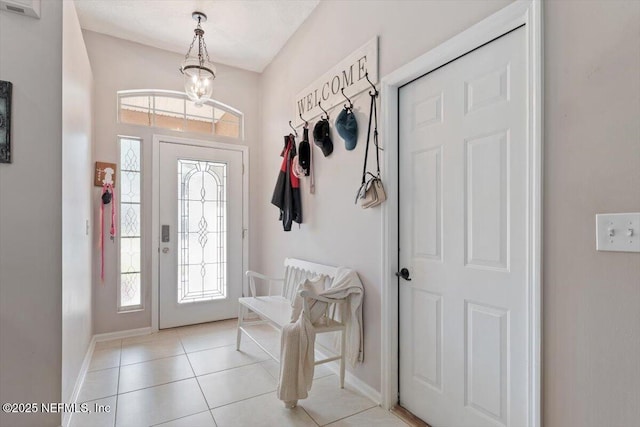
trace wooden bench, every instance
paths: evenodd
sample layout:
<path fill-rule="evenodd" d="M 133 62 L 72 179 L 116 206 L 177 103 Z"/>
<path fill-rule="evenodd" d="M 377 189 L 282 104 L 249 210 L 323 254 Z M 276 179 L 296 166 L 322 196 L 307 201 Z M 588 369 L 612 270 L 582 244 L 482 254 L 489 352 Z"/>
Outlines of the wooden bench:
<path fill-rule="evenodd" d="M 253 341 L 276 361 L 280 362 L 280 355 L 273 354 L 252 336 L 245 326 L 260 324 L 268 324 L 280 331 L 291 319 L 292 305 L 298 285 L 306 280 L 321 276 L 325 276 L 324 289 L 329 289 L 336 274 L 337 268 L 292 258 L 286 258 L 284 264 L 284 279 L 273 278 L 251 271 L 245 272 L 249 279 L 250 297 L 239 298 L 239 306 L 237 336 L 237 350 L 240 350 L 241 338 L 243 333 Z M 317 365 L 340 360 L 340 387 L 344 389 L 345 363 L 345 325 L 333 319 L 331 313 L 335 313 L 335 303 L 307 291 L 301 291 L 300 294 L 303 298 L 303 313 L 308 316 L 308 297 L 329 303 L 324 317 L 313 326 L 316 334 L 335 332 L 340 332 L 340 347 L 339 354 L 316 341 L 316 345 L 321 347 L 332 356 L 313 362 Z M 267 283 L 267 296 L 257 296 L 255 282 L 256 278 Z M 245 318 L 251 312 L 256 314 L 260 320 L 249 320 Z"/>

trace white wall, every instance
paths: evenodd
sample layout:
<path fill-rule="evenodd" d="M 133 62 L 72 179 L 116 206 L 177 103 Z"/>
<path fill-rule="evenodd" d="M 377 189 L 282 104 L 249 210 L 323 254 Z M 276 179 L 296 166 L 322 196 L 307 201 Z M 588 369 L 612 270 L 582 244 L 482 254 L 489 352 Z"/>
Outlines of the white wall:
<path fill-rule="evenodd" d="M 611 212 L 640 212 L 640 2 L 633 0 L 597 2 L 569 1 L 549 1 L 545 3 L 545 103 L 544 320 L 544 426 L 638 426 L 640 416 L 640 253 L 595 252 L 595 214 Z"/>
<path fill-rule="evenodd" d="M 279 156 L 294 109 L 293 104 L 296 94 L 334 65 L 374 36 L 379 34 L 379 72 L 383 76 L 498 10 L 510 2 L 505 1 L 483 1 L 412 2 L 378 1 L 322 2 L 263 73 L 261 99 L 263 144 L 261 186 L 257 194 L 261 233 L 258 268 L 271 275 L 280 274 L 284 257 L 292 256 L 335 265 L 347 265 L 357 270 L 365 285 L 364 313 L 365 345 L 365 362 L 353 370 L 354 374 L 375 389 L 380 390 L 381 311 L 381 217 L 379 209 L 363 210 L 353 202 L 360 183 L 365 143 L 369 98 L 366 92 L 354 101 L 360 133 L 356 149 L 348 153 L 338 133 L 333 131 L 334 153 L 325 159 L 319 150 L 315 150 L 316 195 L 308 195 L 308 182 L 303 182 L 303 207 L 304 223 L 300 230 L 295 224 L 291 232 L 284 233 L 278 219 L 278 210 L 270 202 L 281 160 Z M 330 112 L 333 123 L 342 105 Z M 370 171 L 375 168 L 372 148 L 369 163 Z"/>
<path fill-rule="evenodd" d="M 41 19 L 37 20 L 11 13 L 0 12 L 0 79 L 13 82 L 13 107 L 12 126 L 13 164 L 0 164 L 0 402 L 59 402 L 61 398 L 61 312 L 62 271 L 61 252 L 62 211 L 61 207 L 62 145 L 62 1 L 42 1 Z M 0 426 L 55 426 L 60 424 L 60 414 L 13 415 L 0 412 Z"/>
<path fill-rule="evenodd" d="M 93 179 L 92 166 L 92 98 L 93 84 L 92 73 L 74 3 L 66 0 L 63 5 L 62 66 L 63 70 L 62 93 L 62 280 L 62 401 L 69 402 L 92 336 L 92 250 L 91 227 L 86 225 L 91 219 L 91 192 Z"/>
<path fill-rule="evenodd" d="M 544 330 L 544 426 L 635 426 L 640 418 L 640 339 L 640 254 L 595 252 L 595 213 L 640 211 L 640 14 L 640 1 L 545 1 L 545 67 Z M 277 209 L 269 204 L 280 160 L 278 156 L 292 111 L 294 96 L 342 58 L 376 34 L 380 36 L 380 76 L 385 75 L 504 6 L 509 1 L 353 2 L 323 1 L 264 72 L 261 82 L 262 127 L 264 136 L 262 190 L 258 193 L 262 232 L 259 268 L 270 274 L 278 274 L 284 256 L 295 256 L 328 263 L 349 265 L 359 270 L 366 284 L 365 311 L 366 363 L 353 372 L 373 387 L 380 388 L 380 216 L 378 210 L 364 211 L 352 204 L 358 183 L 363 153 L 365 115 L 357 116 L 361 131 L 356 151 L 346 152 L 340 138 L 334 134 L 335 151 L 330 158 L 316 157 L 317 195 L 311 196 L 304 191 L 305 225 L 285 235 L 277 222 Z M 367 96 L 361 96 L 355 104 L 365 114 Z"/>
<path fill-rule="evenodd" d="M 117 123 L 117 91 L 131 89 L 158 89 L 184 91 L 182 76 L 178 71 L 183 55 L 162 50 L 88 31 L 83 31 L 95 80 L 95 139 L 94 160 L 118 163 L 118 148 L 117 135 L 137 136 L 143 138 L 142 148 L 143 166 L 143 238 L 145 247 L 150 247 L 151 223 L 150 196 L 152 191 L 151 172 L 152 157 L 151 148 L 153 129 Z M 116 310 L 116 246 L 108 241 L 105 250 L 105 281 L 101 284 L 99 274 L 100 262 L 98 250 L 94 256 L 94 333 L 103 333 L 151 326 L 151 298 L 150 277 L 151 252 L 146 250 L 144 257 L 146 267 L 143 272 L 146 292 L 144 300 L 145 309 L 137 312 L 118 314 Z M 260 167 L 258 125 L 258 74 L 218 64 L 218 76 L 215 80 L 213 98 L 243 112 L 245 121 L 245 141 L 217 138 L 222 141 L 250 146 L 250 194 L 255 194 L 260 187 L 258 181 L 252 178 L 258 176 Z M 156 133 L 203 139 L 211 139 L 208 135 L 179 133 L 156 129 Z M 93 192 L 94 220 L 98 222 L 100 189 L 95 186 Z M 255 232 L 249 240 L 251 260 L 256 258 Z M 258 215 L 253 215 L 249 225 L 251 231 L 255 231 Z M 252 201 L 249 208 L 256 213 L 256 205 Z M 97 244 L 98 226 L 93 237 Z"/>

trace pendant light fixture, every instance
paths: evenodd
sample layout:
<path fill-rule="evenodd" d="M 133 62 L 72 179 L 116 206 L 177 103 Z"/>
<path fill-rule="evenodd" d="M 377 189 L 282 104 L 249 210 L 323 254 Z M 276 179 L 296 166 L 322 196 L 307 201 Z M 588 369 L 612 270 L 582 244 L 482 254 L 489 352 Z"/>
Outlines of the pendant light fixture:
<path fill-rule="evenodd" d="M 206 22 L 207 17 L 203 12 L 192 12 L 192 18 L 197 21 L 197 25 L 194 31 L 195 34 L 180 70 L 184 77 L 184 85 L 185 91 L 188 97 L 195 102 L 196 106 L 201 106 L 212 97 L 212 83 L 216 76 L 216 67 L 211 63 L 204 38 L 204 31 L 201 27 L 201 23 Z M 197 42 L 197 52 L 194 51 L 194 47 Z"/>

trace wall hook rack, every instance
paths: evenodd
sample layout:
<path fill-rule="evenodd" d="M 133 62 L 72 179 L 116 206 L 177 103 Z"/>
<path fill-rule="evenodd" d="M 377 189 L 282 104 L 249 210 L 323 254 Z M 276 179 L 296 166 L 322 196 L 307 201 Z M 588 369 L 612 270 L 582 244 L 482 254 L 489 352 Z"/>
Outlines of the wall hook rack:
<path fill-rule="evenodd" d="M 373 94 L 370 90 L 369 95 L 372 96 L 377 97 L 379 93 L 374 84 L 369 80 L 368 76 L 368 72 L 364 74 L 366 79 L 372 87 L 373 89 Z"/>
<path fill-rule="evenodd" d="M 304 122 L 304 127 L 307 128 L 308 128 L 309 124 L 309 122 L 304 119 L 301 114 L 300 112 L 299 115 L 300 119 Z"/>
<path fill-rule="evenodd" d="M 297 130 L 292 126 L 292 122 L 293 121 L 289 120 L 289 125 L 292 130 L 293 130 L 295 137 L 299 137 L 298 136 Z"/>
<path fill-rule="evenodd" d="M 348 108 L 346 104 L 344 106 L 345 109 L 352 110 L 353 108 L 353 104 L 351 100 L 346 96 L 344 92 L 344 88 L 341 88 L 341 92 L 344 98 L 346 99 L 349 104 Z"/>
<path fill-rule="evenodd" d="M 324 119 L 321 115 L 321 119 L 327 120 L 328 122 L 329 118 L 329 115 L 327 111 L 321 106 L 321 101 L 319 101 L 318 104 L 319 108 L 324 112 L 325 116 L 325 118 Z"/>

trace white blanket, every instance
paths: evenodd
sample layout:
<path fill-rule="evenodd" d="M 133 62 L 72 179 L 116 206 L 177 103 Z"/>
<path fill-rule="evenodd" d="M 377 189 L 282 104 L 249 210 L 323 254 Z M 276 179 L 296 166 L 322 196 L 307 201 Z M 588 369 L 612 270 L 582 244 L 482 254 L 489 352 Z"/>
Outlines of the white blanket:
<path fill-rule="evenodd" d="M 281 341 L 281 351 L 280 374 L 277 394 L 279 399 L 284 401 L 287 407 L 294 407 L 299 399 L 308 398 L 308 392 L 311 388 L 314 371 L 314 358 L 315 336 L 313 324 L 317 322 L 325 311 L 327 303 L 313 300 L 309 302 L 310 313 L 309 317 L 301 313 L 297 316 L 297 320 L 283 327 Z M 364 292 L 364 288 L 356 272 L 349 268 L 339 268 L 330 288 L 319 293 L 319 296 L 338 302 L 346 300 L 347 304 L 337 304 L 336 320 L 343 322 L 346 326 L 346 358 L 352 366 L 357 362 L 362 362 L 364 357 L 363 347 L 362 303 Z M 305 281 L 296 293 L 296 298 L 293 303 L 295 314 L 301 306 L 299 291 L 305 289 L 315 293 L 314 288 L 319 282 Z"/>

